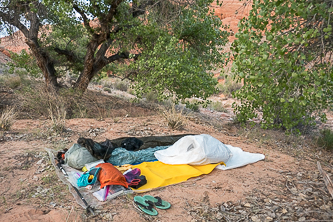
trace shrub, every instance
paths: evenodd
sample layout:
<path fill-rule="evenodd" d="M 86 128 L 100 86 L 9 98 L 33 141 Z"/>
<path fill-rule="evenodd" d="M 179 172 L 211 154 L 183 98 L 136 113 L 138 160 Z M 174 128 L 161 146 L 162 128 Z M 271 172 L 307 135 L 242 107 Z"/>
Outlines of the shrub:
<path fill-rule="evenodd" d="M 318 137 L 317 144 L 320 146 L 325 148 L 326 149 L 332 150 L 333 148 L 333 132 L 329 129 L 324 129 L 320 131 L 320 136 Z"/>
<path fill-rule="evenodd" d="M 195 104 L 192 103 L 188 103 L 190 104 L 186 104 L 186 107 L 195 112 L 198 112 L 199 110 L 199 105 L 194 103 Z"/>
<path fill-rule="evenodd" d="M 232 78 L 227 78 L 224 83 L 221 83 L 217 84 L 217 88 L 219 92 L 220 93 L 224 94 L 227 97 L 232 97 L 232 93 L 236 91 L 241 88 L 242 88 L 242 84 L 236 82 L 232 80 L 230 79 Z"/>
<path fill-rule="evenodd" d="M 9 130 L 12 125 L 13 124 L 15 119 L 17 115 L 14 108 L 6 107 L 8 108 L 4 109 L 1 115 L 0 120 L 0 130 L 4 130 L 5 131 Z"/>
<path fill-rule="evenodd" d="M 209 108 L 218 112 L 228 112 L 228 111 L 224 106 L 223 108 L 223 104 L 220 102 L 213 102 L 208 105 Z"/>
<path fill-rule="evenodd" d="M 157 96 L 158 98 L 158 96 L 156 92 L 152 91 L 149 92 L 143 96 L 145 97 L 147 101 L 152 102 L 157 102 L 158 100 Z"/>
<path fill-rule="evenodd" d="M 115 89 L 123 91 L 127 91 L 129 84 L 129 82 L 125 80 L 120 80 L 118 78 L 114 84 Z"/>
<path fill-rule="evenodd" d="M 103 90 L 107 92 L 111 93 L 111 89 L 107 87 L 104 87 Z"/>

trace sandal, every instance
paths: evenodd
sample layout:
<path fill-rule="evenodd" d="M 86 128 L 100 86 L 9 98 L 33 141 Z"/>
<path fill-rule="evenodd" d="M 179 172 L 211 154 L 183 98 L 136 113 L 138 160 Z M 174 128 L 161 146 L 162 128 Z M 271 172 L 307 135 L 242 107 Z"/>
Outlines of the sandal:
<path fill-rule="evenodd" d="M 153 203 L 157 208 L 162 209 L 169 209 L 171 206 L 172 205 L 168 202 L 161 199 L 160 197 L 156 196 L 154 197 L 150 195 L 146 195 L 142 197 L 144 198 L 142 199 L 144 199 L 149 203 Z"/>
<path fill-rule="evenodd" d="M 143 212 L 149 215 L 154 216 L 158 215 L 158 212 L 153 208 L 154 204 L 152 202 L 148 201 L 142 197 L 140 196 L 135 196 L 134 198 L 134 202 L 137 207 Z"/>

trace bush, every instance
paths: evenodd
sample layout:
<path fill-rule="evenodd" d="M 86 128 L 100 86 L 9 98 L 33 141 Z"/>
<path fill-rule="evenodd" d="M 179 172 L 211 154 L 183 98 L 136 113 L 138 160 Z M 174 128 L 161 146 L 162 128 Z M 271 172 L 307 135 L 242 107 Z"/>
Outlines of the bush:
<path fill-rule="evenodd" d="M 224 107 L 223 106 L 221 102 L 213 102 L 208 105 L 209 108 L 218 112 L 228 112 L 228 110 Z"/>
<path fill-rule="evenodd" d="M 157 102 L 158 100 L 158 96 L 156 92 L 152 91 L 149 92 L 143 96 L 145 97 L 147 101 L 152 102 Z"/>
<path fill-rule="evenodd" d="M 118 78 L 114 84 L 115 89 L 123 91 L 127 91 L 129 85 L 129 81 L 124 80 L 120 80 Z"/>
<path fill-rule="evenodd" d="M 191 110 L 195 112 L 198 112 L 199 110 L 199 105 L 198 104 L 188 103 L 190 104 L 186 104 L 186 107 Z"/>
<path fill-rule="evenodd" d="M 324 129 L 320 131 L 320 135 L 317 141 L 317 144 L 320 146 L 325 148 L 326 149 L 332 150 L 333 148 L 333 132 L 329 129 Z"/>
<path fill-rule="evenodd" d="M 224 95 L 226 96 L 224 97 L 232 97 L 232 94 L 236 91 L 242 88 L 242 84 L 238 83 L 234 81 L 229 78 L 227 78 L 224 83 L 221 83 L 217 84 L 217 90 Z"/>
<path fill-rule="evenodd" d="M 111 93 L 111 89 L 107 87 L 104 87 L 103 90 L 109 93 Z"/>

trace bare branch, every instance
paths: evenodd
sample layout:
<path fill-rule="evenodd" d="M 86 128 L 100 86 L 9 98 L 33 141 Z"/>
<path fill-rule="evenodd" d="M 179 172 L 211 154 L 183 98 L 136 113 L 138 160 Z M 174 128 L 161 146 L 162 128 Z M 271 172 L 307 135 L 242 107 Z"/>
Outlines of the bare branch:
<path fill-rule="evenodd" d="M 71 51 L 68 50 L 64 50 L 56 47 L 55 46 L 54 51 L 61 55 L 63 55 L 67 58 L 69 62 L 73 63 L 78 61 L 78 59 L 76 55 Z"/>
<path fill-rule="evenodd" d="M 73 6 L 74 10 L 78 12 L 81 16 L 84 22 L 84 25 L 88 32 L 90 33 L 94 33 L 93 29 L 92 28 L 89 23 L 89 20 L 85 14 L 84 11 L 83 11 L 78 7 L 79 6 L 74 4 Z"/>

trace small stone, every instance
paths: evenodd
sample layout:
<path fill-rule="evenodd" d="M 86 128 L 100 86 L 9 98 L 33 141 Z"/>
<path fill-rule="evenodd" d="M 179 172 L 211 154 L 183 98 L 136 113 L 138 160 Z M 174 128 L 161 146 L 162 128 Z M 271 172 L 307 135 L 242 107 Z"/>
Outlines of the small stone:
<path fill-rule="evenodd" d="M 269 217 L 266 217 L 265 221 L 269 222 L 274 220 L 272 219 L 274 218 Z"/>
<path fill-rule="evenodd" d="M 307 219 L 304 217 L 302 217 L 297 220 L 299 221 L 305 221 Z"/>
<path fill-rule="evenodd" d="M 216 219 L 221 220 L 223 217 L 222 213 L 218 212 L 216 215 Z"/>
<path fill-rule="evenodd" d="M 249 203 L 245 203 L 244 206 L 247 207 L 251 207 L 251 204 Z"/>
<path fill-rule="evenodd" d="M 251 219 L 253 222 L 261 222 L 261 220 L 257 217 L 259 216 L 252 216 Z"/>
<path fill-rule="evenodd" d="M 111 213 L 107 213 L 107 215 L 106 213 L 104 217 L 106 217 L 104 218 L 108 220 L 112 220 L 113 217 Z"/>
<path fill-rule="evenodd" d="M 285 208 L 284 209 L 283 207 L 282 212 L 284 214 L 288 212 Z"/>

